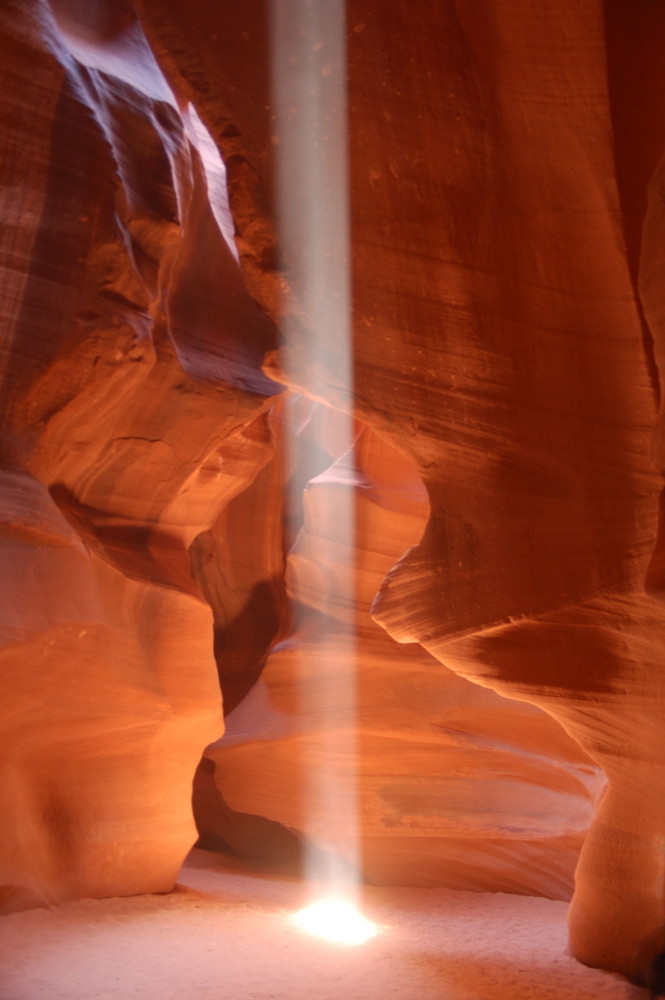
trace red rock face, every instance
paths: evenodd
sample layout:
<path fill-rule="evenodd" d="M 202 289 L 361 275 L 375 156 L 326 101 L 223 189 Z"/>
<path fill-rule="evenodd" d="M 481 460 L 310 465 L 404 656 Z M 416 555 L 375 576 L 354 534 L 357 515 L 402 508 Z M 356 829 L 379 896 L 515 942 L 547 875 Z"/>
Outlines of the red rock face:
<path fill-rule="evenodd" d="M 124 6 L 37 0 L 4 13 L 2 311 L 6 331 L 2 354 L 7 600 L 1 654 L 8 671 L 33 680 L 8 682 L 7 745 L 19 747 L 5 783 L 8 894 L 24 902 L 164 887 L 192 837 L 186 785 L 203 746 L 221 736 L 212 636 L 229 718 L 228 736 L 212 745 L 198 795 L 202 832 L 258 853 L 285 831 L 344 857 L 369 879 L 566 895 L 604 769 L 609 783 L 583 848 L 571 910 L 571 947 L 582 960 L 637 975 L 639 944 L 658 935 L 663 906 L 662 541 L 658 512 L 664 462 L 658 412 L 663 320 L 661 164 L 665 129 L 665 14 L 659 4 L 610 0 L 412 4 L 358 0 L 347 3 L 349 185 L 356 455 L 345 460 L 323 403 L 340 405 L 338 342 L 314 366 L 306 352 L 316 324 L 305 300 L 294 306 L 301 260 L 279 260 L 280 219 L 273 193 L 282 138 L 270 82 L 270 11 L 260 0 L 229 6 L 144 0 Z M 302 806 L 308 773 L 332 770 L 341 799 L 352 795 L 349 760 L 330 751 L 352 732 L 359 752 L 358 803 L 362 849 Z M 295 391 L 316 384 L 317 404 L 300 401 L 304 440 L 317 456 L 301 462 L 266 371 Z M 302 705 L 303 682 L 318 704 L 334 701 L 352 655 L 358 665 L 355 723 L 327 720 Z M 330 531 L 341 482 L 355 484 L 356 536 L 337 548 Z M 163 843 L 154 864 L 120 862 L 130 843 Z M 296 338 L 280 353 L 275 328 L 287 313 Z M 156 764 L 155 747 L 167 747 L 178 778 Z M 326 37 L 310 37 L 326 75 Z"/>
<path fill-rule="evenodd" d="M 307 853 L 339 855 L 372 884 L 450 885 L 456 888 L 522 892 L 569 899 L 576 857 L 601 785 L 597 771 L 556 723 L 532 706 L 504 699 L 445 670 L 418 645 L 398 646 L 370 619 L 371 604 L 382 579 L 402 553 L 418 541 L 430 510 L 423 487 L 411 463 L 366 428 L 356 442 L 353 469 L 343 455 L 312 481 L 305 495 L 304 523 L 287 560 L 286 583 L 298 617 L 289 635 L 273 647 L 257 683 L 227 719 L 227 734 L 205 752 L 215 766 L 214 781 L 226 807 L 215 801 L 210 787 L 200 789 L 201 830 L 207 844 L 221 836 L 237 850 L 266 859 L 284 852 L 282 832 L 265 818 L 293 832 L 304 845 L 304 865 L 314 864 Z M 356 545 L 342 551 L 334 524 L 340 487 L 352 474 L 356 483 Z M 349 589 L 349 568 L 355 585 Z"/>
<path fill-rule="evenodd" d="M 3 666 L 2 886 L 8 908 L 75 897 L 168 890 L 196 834 L 190 806 L 192 777 L 204 746 L 223 732 L 219 683 L 213 655 L 213 613 L 190 573 L 188 547 L 270 456 L 269 438 L 252 425 L 278 389 L 259 370 L 264 351 L 274 343 L 273 326 L 245 291 L 234 256 L 208 197 L 215 170 L 192 111 L 179 111 L 135 23 L 79 23 L 82 7 L 38 4 L 5 9 L 3 198 L 2 513 L 3 530 L 1 654 Z"/>

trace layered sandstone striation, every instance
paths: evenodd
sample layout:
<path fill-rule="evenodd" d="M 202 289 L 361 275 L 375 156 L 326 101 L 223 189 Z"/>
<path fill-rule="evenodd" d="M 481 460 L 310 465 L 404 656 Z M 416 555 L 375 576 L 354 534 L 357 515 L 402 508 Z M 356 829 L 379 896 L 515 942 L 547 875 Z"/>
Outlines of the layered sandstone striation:
<path fill-rule="evenodd" d="M 507 700 L 444 669 L 418 645 L 397 646 L 371 618 L 370 607 L 383 578 L 401 554 L 420 539 L 429 509 L 425 492 L 411 462 L 365 428 L 357 438 L 353 454 L 345 453 L 309 483 L 305 493 L 304 522 L 287 559 L 286 580 L 295 615 L 294 627 L 271 651 L 260 677 L 243 702 L 227 718 L 227 734 L 205 752 L 215 765 L 214 782 L 223 802 L 214 803 L 211 789 L 201 790 L 201 830 L 207 843 L 221 836 L 239 852 L 266 860 L 286 851 L 281 825 L 301 841 L 301 863 L 323 879 L 327 870 L 325 855 L 337 855 L 364 880 L 374 884 L 447 885 L 457 888 L 529 893 L 569 899 L 576 858 L 602 784 L 597 770 L 559 726 L 532 705 Z M 351 479 L 355 488 L 355 546 L 343 550 L 334 521 L 345 508 L 338 494 Z"/>
<path fill-rule="evenodd" d="M 348 4 L 356 413 L 384 438 L 412 457 L 428 491 L 431 512 L 424 535 L 387 576 L 374 607 L 375 619 L 397 640 L 416 642 L 461 675 L 508 697 L 544 707 L 604 768 L 611 782 L 579 866 L 571 919 L 573 949 L 584 960 L 635 973 L 635 950 L 662 922 L 660 685 L 662 624 L 657 535 L 660 470 L 649 454 L 660 389 L 652 340 L 660 325 L 658 187 L 647 212 L 647 191 L 663 149 L 662 12 L 655 4 L 575 3 L 546 5 L 448 3 L 415 13 L 404 4 Z M 193 3 L 185 27 L 173 11 L 158 24 L 157 43 L 180 37 L 184 80 L 215 122 L 215 93 L 234 119 L 255 170 L 270 179 L 280 138 L 271 127 L 265 7 L 256 3 L 229 16 L 232 53 L 223 30 L 206 45 L 204 5 Z M 243 89 L 229 79 L 235 67 L 258 60 L 263 68 Z M 265 274 L 255 295 L 270 307 L 274 278 Z M 256 249 L 246 242 L 246 272 L 256 285 Z M 650 237 L 649 258 L 642 261 L 641 230 L 646 213 Z M 637 292 L 640 263 L 648 267 L 649 291 Z"/>
<path fill-rule="evenodd" d="M 87 5 L 34 3 L 3 7 L 2 297 L 2 620 L 0 644 L 3 695 L 2 844 L 0 871 L 3 904 L 10 908 L 77 897 L 168 890 L 196 833 L 190 805 L 192 777 L 204 746 L 223 732 L 222 708 L 213 650 L 214 615 L 190 572 L 189 547 L 268 460 L 272 446 L 260 424 L 262 412 L 279 389 L 259 369 L 264 352 L 274 345 L 274 327 L 244 289 L 219 197 L 214 203 L 208 192 L 222 186 L 223 167 L 193 108 L 179 106 L 151 55 L 134 16 L 114 3 L 92 15 Z"/>
<path fill-rule="evenodd" d="M 665 13 L 660 4 L 609 0 L 407 4 L 401 0 L 350 0 L 347 4 L 349 183 L 351 214 L 355 448 L 341 448 L 331 407 L 343 405 L 336 338 L 314 366 L 307 349 L 316 325 L 305 300 L 294 306 L 301 260 L 281 260 L 274 186 L 282 140 L 270 79 L 270 15 L 265 0 L 211 6 L 206 0 L 87 4 L 79 0 L 35 0 L 3 9 L 2 314 L 3 659 L 7 683 L 2 740 L 11 748 L 2 786 L 6 905 L 167 887 L 193 835 L 188 786 L 201 751 L 210 743 L 197 792 L 201 832 L 255 854 L 303 842 L 342 856 L 370 880 L 514 890 L 564 897 L 605 773 L 608 783 L 582 850 L 571 908 L 571 948 L 582 960 L 638 976 L 644 941 L 655 941 L 663 924 L 663 544 L 658 512 L 664 463 L 658 411 L 663 333 L 663 152 L 665 148 Z M 308 774 L 330 772 L 341 802 L 353 798 L 349 735 L 357 748 L 360 853 L 347 832 L 307 807 Z M 356 534 L 345 547 L 330 536 L 341 486 L 355 496 Z M 292 29 L 305 33 L 324 78 L 335 72 L 310 11 Z M 354 664 L 354 724 L 333 710 Z M 294 338 L 281 350 L 275 330 L 287 317 Z M 229 718 L 224 739 L 214 651 Z"/>

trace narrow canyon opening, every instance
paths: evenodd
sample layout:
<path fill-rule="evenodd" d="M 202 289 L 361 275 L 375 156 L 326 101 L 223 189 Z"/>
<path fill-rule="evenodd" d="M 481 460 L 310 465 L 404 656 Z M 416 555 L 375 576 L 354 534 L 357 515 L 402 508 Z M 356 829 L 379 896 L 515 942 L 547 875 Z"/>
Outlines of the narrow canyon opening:
<path fill-rule="evenodd" d="M 281 919 L 333 887 L 363 904 L 378 931 L 342 961 L 350 998 L 423 983 L 423 996 L 538 995 L 539 977 L 553 975 L 559 995 L 609 996 L 646 985 L 657 996 L 665 933 L 662 532 L 658 522 L 665 467 L 659 382 L 663 343 L 665 86 L 665 7 L 631 0 L 426 2 L 399 0 L 187 0 L 6 0 L 0 12 L 0 691 L 0 940 L 6 943 L 0 980 L 9 1000 L 33 1000 L 55 975 L 54 1000 L 89 996 L 93 963 L 104 965 L 102 997 L 149 989 L 128 926 L 141 926 L 150 941 L 160 926 L 182 961 L 168 964 L 174 989 L 185 990 L 193 953 L 206 971 L 195 995 L 212 996 L 220 981 L 200 949 L 179 951 L 178 934 L 208 942 L 223 910 L 233 987 L 256 996 L 298 996 L 282 965 L 248 972 L 251 936 L 260 934 L 304 969 L 301 988 L 334 994 L 334 956 Z M 70 947 L 72 926 L 103 931 L 71 986 L 51 955 Z M 123 948 L 133 954 L 129 979 L 112 973 Z M 491 956 L 464 935 L 491 936 Z M 389 971 L 372 983 L 368 955 Z M 43 946 L 17 947 L 32 927 Z M 529 969 L 529 933 L 543 958 Z M 435 907 L 450 918 L 449 949 Z"/>

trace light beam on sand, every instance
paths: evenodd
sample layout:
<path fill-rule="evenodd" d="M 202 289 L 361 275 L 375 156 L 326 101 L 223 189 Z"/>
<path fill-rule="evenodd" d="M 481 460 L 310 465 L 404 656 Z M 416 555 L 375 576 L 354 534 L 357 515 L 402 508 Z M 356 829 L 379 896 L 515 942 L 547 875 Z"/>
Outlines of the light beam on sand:
<path fill-rule="evenodd" d="M 317 613 L 307 622 L 309 642 L 314 621 L 323 622 L 314 640 L 317 653 L 315 664 L 303 657 L 299 665 L 300 712 L 304 731 L 305 760 L 302 771 L 304 825 L 319 849 L 306 860 L 306 876 L 311 885 L 321 886 L 324 899 L 335 898 L 335 907 L 316 903 L 298 916 L 299 925 L 327 925 L 328 935 L 340 940 L 339 917 L 356 941 L 371 935 L 360 914 L 353 915 L 360 862 L 357 794 L 355 589 L 354 566 L 355 537 L 353 455 L 354 441 L 349 254 L 349 201 L 347 155 L 346 34 L 344 0 L 271 0 L 272 81 L 274 110 L 273 143 L 275 152 L 278 237 L 287 288 L 282 310 L 282 364 L 286 383 L 311 399 L 325 402 L 338 410 L 336 437 L 346 455 L 343 472 L 325 475 L 325 487 L 319 494 L 319 517 L 325 525 L 327 555 L 313 559 L 321 573 L 314 604 Z M 309 451 L 297 439 L 296 416 L 287 409 L 287 437 L 290 441 L 290 464 L 299 466 L 290 506 L 297 511 L 302 502 L 302 481 L 314 480 L 321 471 L 319 442 L 310 442 Z M 331 564 L 330 551 L 340 554 Z"/>
<path fill-rule="evenodd" d="M 377 934 L 377 927 L 363 916 L 349 900 L 332 898 L 319 900 L 295 914 L 294 921 L 307 933 L 335 942 L 353 945 L 363 943 Z"/>

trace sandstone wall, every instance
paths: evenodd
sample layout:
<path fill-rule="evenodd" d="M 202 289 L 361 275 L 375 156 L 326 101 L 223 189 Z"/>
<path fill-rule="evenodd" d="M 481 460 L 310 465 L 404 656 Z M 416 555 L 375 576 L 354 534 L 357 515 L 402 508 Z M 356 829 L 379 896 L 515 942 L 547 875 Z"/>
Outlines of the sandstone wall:
<path fill-rule="evenodd" d="M 355 458 L 347 465 L 318 425 L 316 469 L 290 467 L 277 396 L 306 389 L 311 318 L 301 309 L 290 349 L 280 351 L 275 326 L 283 324 L 300 262 L 280 259 L 273 189 L 280 142 L 270 84 L 269 11 L 263 0 L 214 6 L 206 0 L 138 0 L 133 4 L 35 0 L 3 8 L 2 453 L 5 606 L 1 652 L 8 684 L 3 809 L 8 904 L 168 886 L 193 834 L 186 788 L 201 750 L 223 732 L 213 644 L 230 715 L 228 738 L 210 748 L 201 804 L 206 829 L 229 841 L 233 824 L 257 847 L 251 826 L 293 835 L 344 855 L 344 833 L 321 829 L 302 811 L 296 761 L 323 767 L 320 718 L 304 715 L 293 691 L 303 661 L 314 689 L 338 685 L 320 637 L 333 635 L 343 665 L 352 638 L 358 660 L 360 804 L 364 877 L 565 895 L 603 771 L 609 782 L 581 854 L 571 912 L 571 947 L 583 961 L 635 974 L 637 948 L 663 926 L 662 535 L 658 522 L 663 462 L 659 411 L 662 340 L 662 156 L 665 143 L 665 14 L 660 4 L 607 0 L 432 2 L 349 0 L 347 10 L 355 418 L 359 435 Z M 326 543 L 330 504 L 340 479 L 356 482 L 358 529 L 354 553 L 333 553 Z M 353 565 L 357 604 L 320 607 L 320 574 L 334 580 L 338 559 Z M 340 405 L 338 344 L 333 341 L 315 374 L 317 404 Z M 284 515 L 285 483 L 299 477 L 305 505 Z M 323 70 L 326 41 L 305 24 Z M 342 796 L 349 761 L 336 764 Z M 145 865 L 145 843 L 164 844 Z"/>

